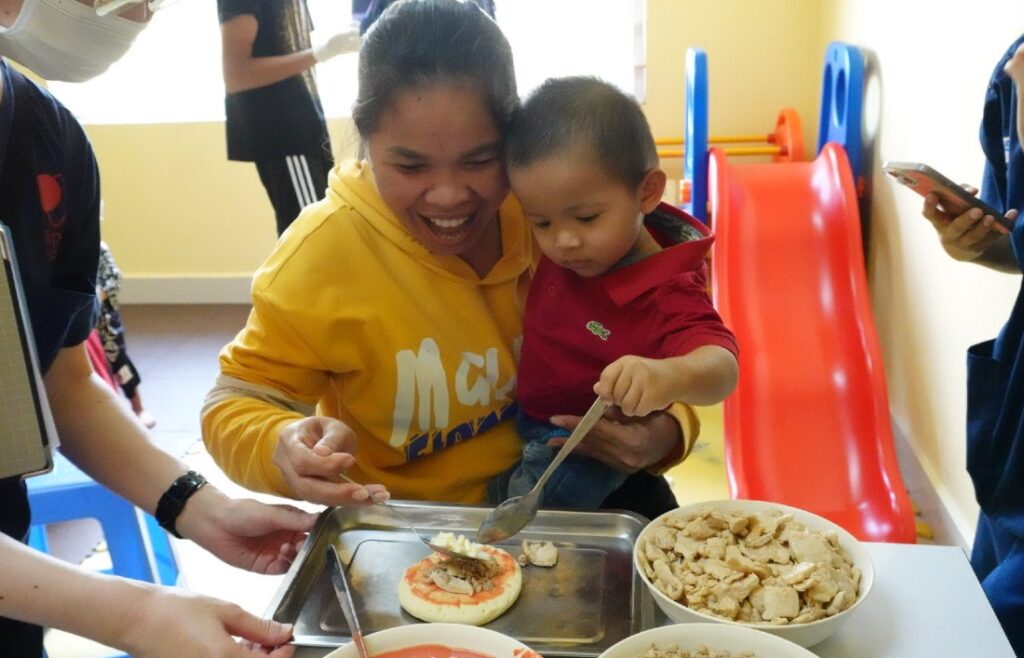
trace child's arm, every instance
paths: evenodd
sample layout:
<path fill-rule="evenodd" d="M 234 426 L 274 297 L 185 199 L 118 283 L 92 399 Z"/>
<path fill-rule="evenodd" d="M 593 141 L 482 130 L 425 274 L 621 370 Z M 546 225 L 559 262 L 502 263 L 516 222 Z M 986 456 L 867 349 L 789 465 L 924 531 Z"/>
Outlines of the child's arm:
<path fill-rule="evenodd" d="M 660 359 L 653 359 L 630 355 L 619 358 L 604 369 L 593 391 L 607 402 L 615 403 L 627 416 L 644 416 L 652 412 L 664 409 L 676 401 L 694 405 L 712 405 L 721 401 L 737 386 L 738 366 L 735 356 L 725 348 L 715 345 L 704 345 L 683 356 Z"/>

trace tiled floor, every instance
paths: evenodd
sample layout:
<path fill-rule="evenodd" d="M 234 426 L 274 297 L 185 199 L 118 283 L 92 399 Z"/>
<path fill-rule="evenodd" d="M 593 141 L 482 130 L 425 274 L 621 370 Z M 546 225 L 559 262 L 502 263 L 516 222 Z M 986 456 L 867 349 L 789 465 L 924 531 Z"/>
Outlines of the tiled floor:
<path fill-rule="evenodd" d="M 246 306 L 161 306 L 126 306 L 123 313 L 129 353 L 142 374 L 141 394 L 146 407 L 158 421 L 153 434 L 158 443 L 172 453 L 183 455 L 186 451 L 200 449 L 198 413 L 205 395 L 217 373 L 217 353 L 244 324 L 248 311 Z M 684 463 L 668 472 L 680 504 L 728 497 L 723 455 L 721 406 L 700 409 L 703 432 L 692 456 Z M 955 543 L 937 506 L 931 503 L 935 497 L 916 465 L 904 450 L 901 454 L 906 482 L 912 498 L 924 509 L 924 519 L 935 532 L 937 543 Z M 106 648 L 52 630 L 47 637 L 47 647 L 51 658 L 98 658 L 112 655 Z"/>

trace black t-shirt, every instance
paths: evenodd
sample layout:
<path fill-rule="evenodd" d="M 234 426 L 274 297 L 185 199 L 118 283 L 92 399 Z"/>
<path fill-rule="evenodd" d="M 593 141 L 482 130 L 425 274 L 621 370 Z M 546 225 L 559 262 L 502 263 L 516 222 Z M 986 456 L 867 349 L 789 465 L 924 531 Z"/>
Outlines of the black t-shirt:
<path fill-rule="evenodd" d="M 93 328 L 96 309 L 95 287 L 99 246 L 99 178 L 95 158 L 87 137 L 74 117 L 52 96 L 0 59 L 3 93 L 0 103 L 0 218 L 11 230 L 40 366 L 45 374 L 61 348 L 83 343 Z M 24 483 L 18 478 L 0 479 L 0 532 L 21 540 L 26 535 L 30 520 Z M 0 619 L 0 647 L 4 656 L 41 655 L 41 634 L 28 625 Z"/>
<path fill-rule="evenodd" d="M 244 161 L 322 152 L 327 159 L 331 157 L 329 139 L 312 69 L 270 85 L 225 96 L 228 159 Z M 219 19 L 222 24 L 239 15 L 252 15 L 257 19 L 258 29 L 252 52 L 254 57 L 280 56 L 310 48 L 311 19 L 305 0 L 218 0 Z"/>

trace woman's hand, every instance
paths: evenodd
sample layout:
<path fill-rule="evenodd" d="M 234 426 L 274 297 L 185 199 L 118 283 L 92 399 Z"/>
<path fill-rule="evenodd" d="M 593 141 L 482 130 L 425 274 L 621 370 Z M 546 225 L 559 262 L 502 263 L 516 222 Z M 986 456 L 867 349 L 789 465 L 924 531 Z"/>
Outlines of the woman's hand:
<path fill-rule="evenodd" d="M 236 500 L 227 497 L 211 485 L 205 485 L 189 499 L 176 524 L 176 528 L 182 536 L 191 539 L 223 561 L 237 567 L 260 573 L 278 574 L 286 572 L 318 516 L 287 505 L 269 505 L 249 499 Z"/>
<path fill-rule="evenodd" d="M 923 214 L 932 224 L 940 239 L 943 248 L 954 260 L 970 262 L 979 260 L 993 244 L 1008 234 L 1009 230 L 997 222 L 994 217 L 985 214 L 980 209 L 974 208 L 958 216 L 943 211 L 939 206 L 939 200 L 936 194 L 929 194 L 925 199 Z M 1005 214 L 1007 218 L 1014 220 L 1017 215 L 1017 210 L 1012 210 Z M 977 190 L 969 186 L 964 186 L 971 194 L 976 194 Z"/>
<path fill-rule="evenodd" d="M 206 658 L 252 658 L 269 655 L 273 658 L 288 658 L 294 654 L 295 646 L 283 646 L 292 636 L 292 626 L 257 617 L 245 611 L 239 606 L 174 588 L 149 586 L 142 589 L 127 608 L 130 612 L 121 625 L 126 630 L 112 644 L 138 658 L 177 658 L 185 656 L 202 656 Z M 234 637 L 242 638 L 249 646 L 237 643 Z"/>
<path fill-rule="evenodd" d="M 600 461 L 617 470 L 632 473 L 661 462 L 683 439 L 679 425 L 675 418 L 668 413 L 656 412 L 644 417 L 629 418 L 616 407 L 610 407 L 586 437 L 575 450 L 574 454 L 589 456 Z M 561 415 L 550 418 L 553 424 L 570 431 L 578 425 L 582 417 Z M 547 445 L 557 448 L 565 443 L 564 437 L 549 440 Z"/>
<path fill-rule="evenodd" d="M 354 465 L 355 434 L 345 423 L 333 418 L 314 416 L 291 423 L 282 430 L 273 455 L 273 462 L 281 471 L 296 497 L 308 501 L 332 506 L 369 504 L 388 500 L 389 494 L 382 484 L 354 484 L 343 480 L 341 474 Z"/>

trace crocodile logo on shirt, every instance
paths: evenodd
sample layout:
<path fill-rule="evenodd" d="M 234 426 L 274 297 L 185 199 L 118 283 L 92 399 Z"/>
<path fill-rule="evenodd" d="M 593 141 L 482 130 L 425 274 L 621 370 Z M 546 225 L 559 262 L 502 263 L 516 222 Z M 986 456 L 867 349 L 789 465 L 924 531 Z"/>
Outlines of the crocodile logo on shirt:
<path fill-rule="evenodd" d="M 611 333 L 611 331 L 603 326 L 600 322 L 592 320 L 587 323 L 586 327 L 589 331 L 602 340 L 607 340 Z"/>

